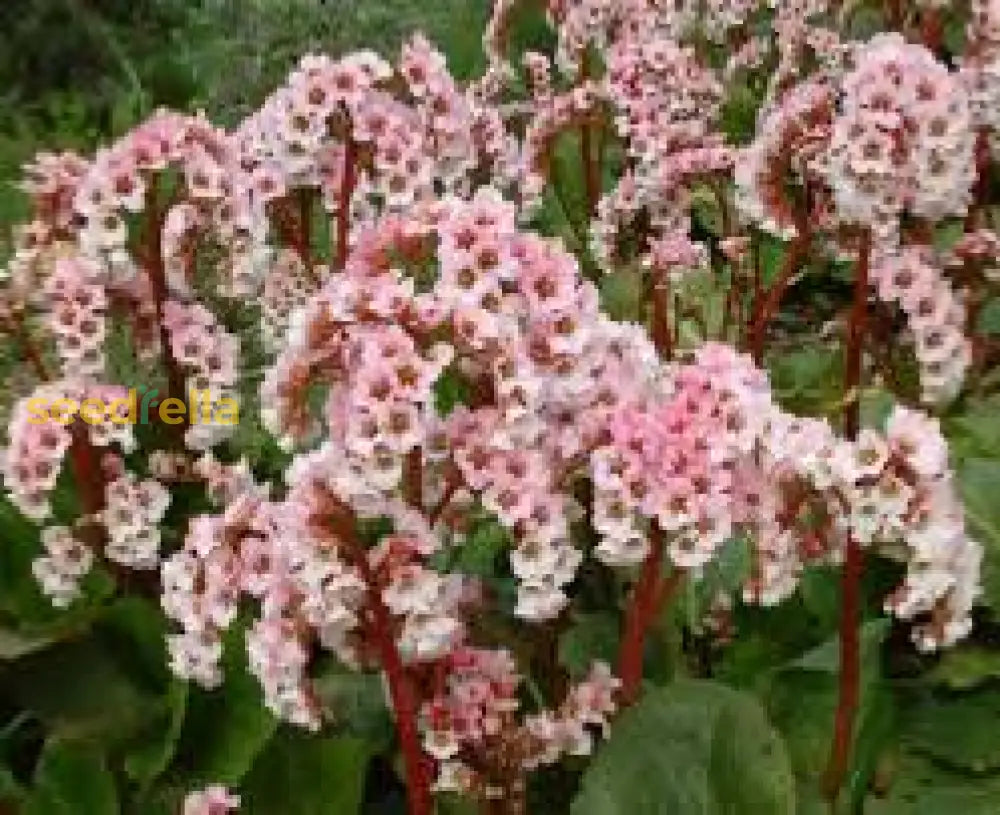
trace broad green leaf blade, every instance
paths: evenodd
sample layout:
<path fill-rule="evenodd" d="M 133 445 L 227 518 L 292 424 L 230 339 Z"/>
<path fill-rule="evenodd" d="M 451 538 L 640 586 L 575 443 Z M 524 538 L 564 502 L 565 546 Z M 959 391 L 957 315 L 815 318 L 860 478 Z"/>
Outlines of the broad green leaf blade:
<path fill-rule="evenodd" d="M 559 637 L 558 652 L 559 662 L 573 678 L 580 679 L 587 675 L 593 662 L 599 660 L 613 665 L 618 650 L 619 634 L 619 623 L 615 616 L 607 613 L 578 614 L 571 626 Z"/>
<path fill-rule="evenodd" d="M 25 810 L 25 815 L 117 815 L 120 811 L 114 779 L 106 766 L 103 754 L 91 745 L 71 742 L 49 741 L 42 752 L 35 776 L 35 786 Z"/>
<path fill-rule="evenodd" d="M 929 756 L 937 762 L 956 769 L 977 773 L 1000 771 L 1000 692 L 992 687 L 983 690 L 958 696 L 944 695 L 927 698 L 909 708 L 906 718 L 905 742 L 915 751 Z"/>
<path fill-rule="evenodd" d="M 57 645 L 23 658 L 0 668 L 0 695 L 36 715 L 50 731 L 65 737 L 98 739 L 107 744 L 123 743 L 139 732 L 160 709 L 161 699 L 135 683 L 121 662 L 120 655 L 110 653 L 100 639 L 94 636 Z"/>
<path fill-rule="evenodd" d="M 865 800 L 864 815 L 996 815 L 1000 798 L 1000 776 L 973 777 L 966 774 L 954 773 L 921 756 L 904 755 L 893 774 L 888 791 L 880 796 L 871 795 Z"/>
<path fill-rule="evenodd" d="M 124 768 L 129 777 L 143 787 L 147 787 L 166 770 L 174 756 L 185 718 L 188 695 L 188 685 L 176 679 L 170 684 L 167 694 L 165 712 L 155 719 L 148 733 L 143 734 L 128 751 L 124 761 Z"/>
<path fill-rule="evenodd" d="M 365 769 L 371 752 L 366 741 L 350 737 L 320 737 L 289 729 L 278 734 L 260 755 L 241 787 L 242 798 L 240 811 L 246 815 L 351 815 L 360 811 L 365 778 Z"/>
<path fill-rule="evenodd" d="M 938 663 L 930 673 L 930 677 L 945 686 L 956 691 L 969 690 L 1000 677 L 1000 652 L 977 646 L 966 646 L 956 648 L 946 652 Z"/>
<path fill-rule="evenodd" d="M 710 681 L 684 680 L 649 693 L 617 721 L 609 741 L 600 748 L 584 779 L 572 807 L 572 815 L 723 815 L 790 815 L 795 812 L 795 781 L 783 741 L 771 725 L 755 697 Z"/>

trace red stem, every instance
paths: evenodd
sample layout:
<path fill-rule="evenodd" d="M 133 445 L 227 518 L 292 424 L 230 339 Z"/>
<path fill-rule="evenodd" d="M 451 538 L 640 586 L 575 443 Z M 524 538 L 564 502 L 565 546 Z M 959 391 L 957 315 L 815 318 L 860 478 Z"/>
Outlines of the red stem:
<path fill-rule="evenodd" d="M 777 314 L 783 297 L 789 288 L 805 257 L 810 240 L 809 234 L 806 228 L 800 226 L 796 236 L 789 246 L 783 260 L 782 266 L 775 280 L 763 296 L 756 296 L 750 330 L 750 350 L 758 367 L 763 361 L 764 349 L 768 327 Z"/>
<path fill-rule="evenodd" d="M 296 249 L 308 273 L 312 275 L 312 260 L 311 237 L 313 194 L 312 190 L 303 188 L 298 191 L 299 219 L 299 228 L 296 243 Z"/>
<path fill-rule="evenodd" d="M 591 124 L 586 118 L 580 126 L 580 137 L 581 157 L 584 175 L 586 201 L 588 218 L 595 211 L 600 195 L 599 167 L 594 155 L 593 144 L 593 129 Z M 585 48 L 582 55 L 580 76 L 581 82 L 585 82 L 589 76 L 589 51 Z"/>
<path fill-rule="evenodd" d="M 150 281 L 156 312 L 162 354 L 168 380 L 168 397 L 180 398 L 184 396 L 184 376 L 171 351 L 170 334 L 164 321 L 164 308 L 168 295 L 162 253 L 162 239 L 163 215 L 160 211 L 157 200 L 157 185 L 152 178 L 147 194 L 146 201 L 145 268 Z M 184 424 L 173 426 L 182 429 Z"/>
<path fill-rule="evenodd" d="M 921 25 L 921 34 L 924 46 L 929 50 L 933 52 L 939 51 L 942 47 L 944 32 L 942 20 L 938 10 L 933 8 L 926 8 L 922 10 Z"/>
<path fill-rule="evenodd" d="M 349 250 L 348 242 L 349 238 L 350 205 L 356 183 L 356 174 L 357 148 L 353 139 L 349 136 L 345 141 L 344 164 L 337 217 L 336 231 L 337 239 L 336 252 L 334 256 L 335 264 L 331 271 L 343 270 L 346 264 Z"/>
<path fill-rule="evenodd" d="M 380 586 L 369 564 L 364 547 L 357 537 L 355 520 L 351 511 L 345 507 L 334 517 L 335 533 L 352 551 L 357 569 L 366 586 L 366 623 L 376 647 L 381 665 L 385 673 L 404 762 L 407 791 L 407 810 L 410 815 L 431 815 L 433 807 L 430 786 L 430 767 L 423 754 L 418 725 L 418 704 L 414 687 L 403 663 L 397 647 L 391 615 L 382 598 Z"/>
<path fill-rule="evenodd" d="M 886 0 L 886 10 L 887 24 L 889 28 L 900 28 L 904 21 L 902 0 Z"/>
<path fill-rule="evenodd" d="M 665 549 L 665 536 L 659 525 L 654 523 L 649 540 L 649 550 L 642 565 L 640 576 L 633 591 L 626 611 L 625 626 L 620 647 L 618 665 L 618 675 L 621 681 L 620 696 L 623 705 L 629 705 L 636 700 L 641 688 L 645 640 L 648 630 L 666 599 L 670 597 L 682 578 L 683 572 L 676 570 L 666 582 L 660 577 Z"/>
<path fill-rule="evenodd" d="M 413 688 L 402 662 L 392 629 L 390 616 L 378 590 L 371 582 L 372 574 L 365 568 L 361 568 L 362 577 L 368 585 L 368 605 L 371 615 L 371 627 L 382 665 L 386 674 L 405 766 L 409 815 L 430 815 L 432 808 L 428 767 L 423 755 L 417 723 L 417 704 Z"/>
<path fill-rule="evenodd" d="M 70 464 L 81 506 L 81 514 L 86 519 L 81 532 L 88 544 L 96 551 L 101 547 L 103 541 L 100 527 L 95 516 L 104 508 L 104 478 L 96 452 L 89 439 L 87 429 L 78 420 L 71 428 L 71 442 L 69 450 Z"/>
<path fill-rule="evenodd" d="M 669 275 L 656 269 L 652 284 L 652 313 L 651 336 L 654 346 L 663 358 L 669 360 L 673 353 L 673 338 L 669 322 L 669 304 L 670 296 Z"/>
<path fill-rule="evenodd" d="M 404 492 L 407 503 L 412 507 L 422 512 L 423 508 L 423 464 L 421 447 L 417 446 L 407 454 L 404 465 Z"/>
<path fill-rule="evenodd" d="M 965 232 L 973 231 L 976 227 L 979 215 L 983 210 L 987 195 L 989 186 L 990 155 L 989 134 L 986 129 L 981 129 L 977 134 L 974 151 L 976 177 L 972 188 L 973 198 L 968 210 L 965 221 Z"/>
<path fill-rule="evenodd" d="M 839 697 L 835 718 L 831 752 L 822 785 L 824 795 L 831 801 L 835 800 L 847 770 L 860 691 L 860 646 L 859 635 L 861 607 L 860 585 L 863 568 L 863 553 L 857 541 L 849 534 L 847 538 L 844 564 L 841 579 L 840 656 Z M 861 240 L 854 290 L 854 299 L 849 328 L 845 370 L 845 389 L 847 396 L 844 415 L 846 437 L 853 440 L 857 437 L 860 423 L 860 407 L 859 390 L 861 382 L 862 352 L 867 320 L 868 283 L 871 248 L 871 233 L 865 229 Z"/>

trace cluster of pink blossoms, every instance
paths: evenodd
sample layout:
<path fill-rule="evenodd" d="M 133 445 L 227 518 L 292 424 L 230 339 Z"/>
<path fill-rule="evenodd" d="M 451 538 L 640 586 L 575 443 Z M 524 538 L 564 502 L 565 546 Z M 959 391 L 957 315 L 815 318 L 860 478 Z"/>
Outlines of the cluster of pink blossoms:
<path fill-rule="evenodd" d="M 967 316 L 963 302 L 957 297 L 950 283 L 941 273 L 929 248 L 911 245 L 898 253 L 882 257 L 872 270 L 872 282 L 879 298 L 888 303 L 897 303 L 904 314 L 914 342 L 924 400 L 930 403 L 944 403 L 954 398 L 958 393 L 971 360 L 971 345 L 965 335 Z"/>
<path fill-rule="evenodd" d="M 239 357 L 239 339 L 219 325 L 215 315 L 199 303 L 185 305 L 169 299 L 164 305 L 162 321 L 170 340 L 170 352 L 173 358 L 187 373 L 186 392 L 208 392 L 212 400 L 217 402 L 223 399 L 235 400 Z M 194 450 L 204 450 L 219 442 L 236 426 L 219 422 L 207 422 L 202 417 L 186 429 L 186 445 Z"/>
<path fill-rule="evenodd" d="M 91 445 L 96 448 L 109 448 L 113 445 L 123 451 L 130 451 L 134 445 L 132 425 L 124 414 L 128 394 L 124 388 L 68 380 L 39 385 L 30 396 L 17 401 L 8 428 L 8 444 L 0 458 L 0 472 L 16 506 L 27 516 L 40 521 L 45 519 L 50 511 L 49 496 L 55 486 L 76 431 L 78 443 Z M 116 412 L 105 414 L 103 420 L 83 423 L 77 421 L 70 427 L 71 416 L 62 411 L 67 399 L 79 406 L 90 400 L 110 408 L 116 402 Z M 45 414 L 38 413 L 38 409 L 45 409 Z"/>
<path fill-rule="evenodd" d="M 325 717 L 310 676 L 318 649 L 353 667 L 383 671 L 402 734 L 404 714 L 418 718 L 422 750 L 434 761 L 435 788 L 495 797 L 510 792 L 502 767 L 526 770 L 593 750 L 594 736 L 607 730 L 621 682 L 601 663 L 549 710 L 520 711 L 521 674 L 508 650 L 477 647 L 474 616 L 491 597 L 481 580 L 439 569 L 437 556 L 464 545 L 471 518 L 495 518 L 510 540 L 507 565 L 517 584 L 512 614 L 531 623 L 559 618 L 585 556 L 629 572 L 661 544 L 671 566 L 696 577 L 730 539 L 747 538 L 754 566 L 743 588 L 746 602 L 773 604 L 793 594 L 808 563 L 840 561 L 854 542 L 906 562 L 907 577 L 886 602 L 924 650 L 950 645 L 967 633 L 979 584 L 980 546 L 967 535 L 940 427 L 921 413 L 897 406 L 886 427 L 845 441 L 825 421 L 791 416 L 774 404 L 765 372 L 733 348 L 710 342 L 678 361 L 663 360 L 642 325 L 614 323 L 598 310 L 598 291 L 560 242 L 525 232 L 516 225 L 547 188 L 555 139 L 575 127 L 595 159 L 592 138 L 608 117 L 624 148 L 625 168 L 612 190 L 595 192 L 589 235 L 600 267 L 611 272 L 634 234 L 643 263 L 672 278 L 709 263 L 709 246 L 693 239 L 694 188 L 709 187 L 723 209 L 733 180 L 737 214 L 758 230 L 854 252 L 859 229 L 871 234 L 870 283 L 880 300 L 900 306 L 915 344 L 925 401 L 941 404 L 957 395 L 971 360 L 965 300 L 941 270 L 918 225 L 964 214 L 974 194 L 977 139 L 994 126 L 1000 22 L 996 2 L 973 2 L 972 50 L 959 73 L 895 34 L 851 45 L 823 26 L 832 10 L 826 0 L 773 0 L 773 38 L 755 31 L 756 1 L 553 0 L 547 5 L 559 35 L 556 59 L 530 52 L 524 61 L 532 117 L 518 137 L 499 101 L 515 86 L 503 43 L 511 2 L 498 2 L 487 36 L 491 68 L 485 78 L 464 89 L 449 74 L 443 56 L 419 35 L 405 43 L 395 67 L 373 52 L 304 57 L 283 86 L 231 133 L 196 117 L 161 111 L 88 162 L 71 154 L 41 156 L 28 172 L 37 217 L 23 230 L 6 276 L 4 319 L 37 311 L 62 368 L 16 404 L 1 462 L 4 482 L 19 510 L 44 523 L 50 494 L 67 459 L 86 497 L 77 527 L 47 526 L 32 571 L 54 605 L 70 605 L 98 555 L 118 569 L 159 570 L 173 673 L 209 689 L 222 682 L 223 635 L 249 607 L 245 651 L 268 708 L 282 721 L 317 730 Z M 121 454 L 133 449 L 131 426 L 121 414 L 93 423 L 32 422 L 31 399 L 125 401 L 125 388 L 106 384 L 111 313 L 128 317 L 139 364 L 160 360 L 170 386 L 234 397 L 240 384 L 240 342 L 199 298 L 208 293 L 261 305 L 263 339 L 272 358 L 260 390 L 264 424 L 293 456 L 280 491 L 256 482 L 246 461 L 225 464 L 211 452 L 231 428 L 198 421 L 148 456 L 149 480 L 127 471 Z M 696 24 L 714 40 L 744 43 L 724 71 L 754 71 L 777 57 L 752 143 L 734 148 L 716 129 L 725 89 L 701 52 L 683 39 Z M 162 556 L 160 530 L 174 480 L 200 480 L 219 512 L 190 518 L 182 548 Z M 221 815 L 239 804 L 224 788 L 189 795 L 184 815 Z M 997 260 L 997 236 L 984 229 L 962 238 L 956 256 Z M 749 238 L 723 217 L 719 248 L 733 262 L 749 255 Z M 336 232 L 328 262 L 315 251 L 314 221 L 321 208 Z M 594 552 L 578 547 L 570 527 L 586 517 L 599 536 Z M 452 385 L 467 396 L 443 416 L 439 395 Z M 595 488 L 589 514 L 573 494 L 580 478 Z M 375 542 L 365 536 L 376 522 L 392 526 Z"/>
<path fill-rule="evenodd" d="M 616 242 L 622 227 L 631 224 L 641 211 L 650 221 L 649 255 L 644 258 L 646 264 L 678 276 L 681 270 L 700 267 L 704 263 L 705 248 L 691 241 L 690 190 L 697 181 L 726 174 L 732 167 L 732 155 L 713 128 L 723 91 L 715 75 L 701 65 L 693 50 L 665 37 L 650 37 L 646 30 L 615 41 L 608 53 L 607 95 L 616 107 L 615 125 L 625 142 L 634 166 L 620 178 L 617 188 L 601 199 L 591 231 L 596 255 L 609 263 L 616 255 Z"/>
<path fill-rule="evenodd" d="M 306 56 L 284 85 L 236 130 L 244 168 L 250 173 L 253 187 L 264 202 L 283 196 L 288 190 L 319 188 L 327 211 L 349 211 L 353 222 L 363 221 L 384 210 L 397 210 L 444 193 L 468 190 L 471 174 L 480 168 L 496 172 L 509 157 L 511 145 L 498 113 L 458 87 L 446 68 L 443 56 L 418 34 L 404 44 L 397 70 L 371 51 L 357 52 L 336 61 L 324 56 Z M 397 79 L 402 81 L 406 93 L 396 94 Z"/>
<path fill-rule="evenodd" d="M 753 452 L 771 407 L 766 377 L 745 357 L 740 357 L 726 346 L 708 345 L 699 351 L 693 363 L 679 367 L 672 377 L 668 393 L 639 405 L 623 404 L 611 418 L 608 443 L 592 453 L 591 466 L 595 489 L 594 526 L 603 537 L 596 554 L 610 564 L 638 563 L 647 555 L 649 534 L 643 519 L 653 519 L 668 535 L 671 559 L 682 568 L 700 567 L 711 560 L 717 548 L 732 535 L 734 464 Z"/>
<path fill-rule="evenodd" d="M 931 249 L 902 234 L 903 217 L 930 220 L 964 214 L 971 200 L 977 165 L 974 159 L 976 137 L 968 96 L 959 78 L 922 46 L 907 43 L 897 34 L 882 34 L 853 49 L 844 66 L 827 70 L 789 89 L 762 111 L 756 140 L 741 152 L 736 163 L 737 203 L 744 218 L 780 235 L 801 238 L 805 223 L 814 233 L 825 231 L 841 242 L 844 227 L 869 230 L 873 240 L 872 283 L 878 297 L 888 303 L 899 305 L 908 320 L 920 366 L 924 400 L 935 404 L 954 398 L 963 380 L 972 354 L 964 333 L 967 317 L 963 300 L 944 276 Z M 809 192 L 809 212 L 796 214 L 784 187 L 789 173 L 798 175 Z"/>
<path fill-rule="evenodd" d="M 620 684 L 604 663 L 593 663 L 588 678 L 570 688 L 564 701 L 557 709 L 540 711 L 518 720 L 520 678 L 514 660 L 508 652 L 462 647 L 451 653 L 446 662 L 445 689 L 424 705 L 422 713 L 424 751 L 438 761 L 435 790 L 471 793 L 486 799 L 503 797 L 508 791 L 492 782 L 488 770 L 496 771 L 494 764 L 518 765 L 527 770 L 554 763 L 566 755 L 586 756 L 593 752 L 595 733 L 607 736 L 611 717 L 617 710 L 615 694 Z"/>
<path fill-rule="evenodd" d="M 184 800 L 182 815 L 226 815 L 237 810 L 240 804 L 240 797 L 232 794 L 224 787 L 217 785 L 213 785 L 202 790 L 191 793 Z"/>
<path fill-rule="evenodd" d="M 80 582 L 91 569 L 94 561 L 94 554 L 88 546 L 74 537 L 70 529 L 60 526 L 49 526 L 43 530 L 41 539 L 44 550 L 44 554 L 35 559 L 32 565 L 32 573 L 38 581 L 42 591 L 56 607 L 67 607 L 80 595 Z"/>

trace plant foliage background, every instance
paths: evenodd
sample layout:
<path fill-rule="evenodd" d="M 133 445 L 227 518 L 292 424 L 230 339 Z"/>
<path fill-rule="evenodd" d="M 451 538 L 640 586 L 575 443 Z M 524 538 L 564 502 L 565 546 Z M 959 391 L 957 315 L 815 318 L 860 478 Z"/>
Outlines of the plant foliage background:
<path fill-rule="evenodd" d="M 71 613 L 55 613 L 29 576 L 39 532 L 4 499 L 0 501 L 0 814 L 91 815 L 176 813 L 186 791 L 214 782 L 240 788 L 246 812 L 273 815 L 403 812 L 404 794 L 391 748 L 393 728 L 377 676 L 327 670 L 317 682 L 323 703 L 337 713 L 337 727 L 314 737 L 280 724 L 267 712 L 237 644 L 226 651 L 226 683 L 213 693 L 190 688 L 169 675 L 164 644 L 166 624 L 156 604 L 138 597 L 116 597 L 98 572 Z M 539 775 L 529 792 L 530 811 L 544 813 L 821 813 L 829 809 L 818 793 L 837 696 L 838 574 L 823 568 L 808 572 L 797 595 L 775 609 L 733 607 L 725 638 L 702 625 L 714 594 L 737 587 L 748 569 L 746 554 L 735 543 L 699 584 L 687 584 L 654 625 L 646 656 L 647 693 L 621 719 L 587 771 L 571 761 Z M 203 0 L 6 0 L 0 7 L 0 259 L 10 248 L 10 226 L 26 213 L 17 185 L 21 164 L 43 147 L 91 148 L 135 124 L 160 104 L 191 111 L 204 108 L 219 122 L 236 121 L 278 83 L 301 53 L 315 48 L 334 54 L 365 45 L 390 54 L 413 28 L 423 29 L 446 53 L 456 76 L 474 76 L 482 69 L 481 33 L 488 15 L 487 2 L 467 0 Z M 929 657 L 915 653 L 902 626 L 881 616 L 881 599 L 898 576 L 898 566 L 874 562 L 865 577 L 862 694 L 855 742 L 840 811 L 884 815 L 993 815 L 1000 807 L 1000 378 L 996 368 L 942 416 L 972 529 L 986 549 L 985 590 L 972 636 L 956 648 Z M 849 307 L 848 279 L 808 268 L 777 322 L 788 349 L 768 357 L 772 382 L 786 408 L 829 416 L 840 410 L 842 360 L 835 344 L 797 324 L 807 305 L 819 324 Z M 601 584 L 594 582 L 592 609 L 582 608 L 552 636 L 551 651 L 568 676 L 580 676 L 592 658 L 614 659 L 621 613 L 600 603 Z M 464 569 L 501 580 L 500 531 L 486 524 L 470 536 Z M 726 106 L 726 128 L 736 140 L 752 131 L 759 89 L 734 85 Z M 628 315 L 642 296 L 627 276 L 606 280 L 602 294 L 609 309 Z M 250 430 L 238 440 L 260 471 L 281 469 L 280 452 Z M 21 362 L 14 343 L 0 347 L 6 389 L 17 392 Z M 980 328 L 990 344 L 1000 339 L 1000 297 L 983 307 Z M 875 384 L 863 392 L 866 416 L 885 415 L 889 396 Z M 525 19 L 516 32 L 523 42 L 544 46 L 549 35 L 542 22 Z M 203 498 L 176 495 L 164 539 L 183 534 L 169 525 Z M 74 484 L 64 483 L 56 495 L 56 516 L 74 516 Z M 474 811 L 468 801 L 441 799 L 441 813 Z M 776 275 L 783 249 L 775 243 L 766 261 L 765 275 Z M 948 18 L 946 37 L 960 40 L 964 21 Z M 581 222 L 570 184 L 567 219 Z M 696 332 L 706 314 L 693 314 L 681 329 Z M 857 25 L 878 25 L 876 3 Z M 944 224 L 937 240 L 955 239 Z"/>

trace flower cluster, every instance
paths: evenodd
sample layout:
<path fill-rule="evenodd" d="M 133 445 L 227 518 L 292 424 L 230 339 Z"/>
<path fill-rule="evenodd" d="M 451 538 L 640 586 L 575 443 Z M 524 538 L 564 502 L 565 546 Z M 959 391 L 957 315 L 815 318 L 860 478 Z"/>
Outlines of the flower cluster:
<path fill-rule="evenodd" d="M 217 785 L 213 785 L 202 790 L 191 793 L 184 800 L 182 815 L 224 815 L 237 810 L 240 804 L 240 797 L 232 794 L 224 787 Z"/>
<path fill-rule="evenodd" d="M 68 528 L 60 526 L 45 527 L 42 533 L 42 543 L 45 553 L 34 560 L 32 567 L 32 572 L 39 583 L 42 591 L 56 607 L 66 607 L 80 595 L 80 581 L 90 570 L 94 561 L 94 555 L 88 546 L 74 537 Z"/>
<path fill-rule="evenodd" d="M 888 303 L 897 303 L 906 316 L 914 342 L 924 400 L 930 403 L 942 403 L 953 399 L 958 393 L 971 360 L 971 346 L 965 335 L 967 318 L 965 306 L 934 262 L 931 249 L 910 245 L 897 254 L 886 256 L 872 269 L 872 281 L 879 298 Z"/>
<path fill-rule="evenodd" d="M 610 564 L 638 563 L 646 556 L 649 536 L 642 519 L 651 519 L 669 534 L 671 560 L 685 569 L 704 565 L 732 532 L 733 465 L 752 451 L 771 406 L 766 379 L 746 357 L 740 357 L 724 346 L 707 346 L 699 351 L 694 362 L 677 369 L 667 398 L 638 405 L 624 404 L 611 419 L 608 445 L 598 448 L 590 458 L 595 491 L 594 526 L 603 537 L 596 554 Z"/>
<path fill-rule="evenodd" d="M 199 303 L 185 304 L 170 299 L 165 303 L 163 311 L 163 325 L 169 337 L 171 357 L 188 372 L 186 391 L 191 392 L 208 392 L 214 400 L 234 398 L 239 358 L 239 339 L 224 329 L 211 312 Z M 221 440 L 225 434 L 233 429 L 233 425 L 214 422 L 197 421 L 186 429 L 186 442 L 191 449 L 204 450 Z"/>
<path fill-rule="evenodd" d="M 19 510 L 33 519 L 43 520 L 50 514 L 49 495 L 55 487 L 67 453 L 74 443 L 81 449 L 117 447 L 124 451 L 132 450 L 134 443 L 132 426 L 125 417 L 127 394 L 124 388 L 65 380 L 39 385 L 30 396 L 17 401 L 8 428 L 8 446 L 3 450 L 2 470 L 4 482 Z M 73 420 L 62 408 L 72 405 L 83 406 L 89 400 L 95 404 L 114 408 L 101 417 L 92 412 L 88 415 L 95 421 Z"/>
<path fill-rule="evenodd" d="M 593 663 L 589 677 L 571 687 L 559 708 L 531 713 L 518 720 L 520 675 L 509 652 L 463 647 L 452 652 L 446 662 L 445 687 L 424 705 L 422 713 L 424 751 L 438 762 L 435 789 L 470 793 L 485 799 L 504 797 L 509 792 L 503 782 L 504 768 L 531 769 L 557 762 L 563 756 L 587 756 L 594 751 L 594 732 L 607 737 L 611 716 L 618 710 L 615 694 L 620 684 L 605 663 Z"/>
<path fill-rule="evenodd" d="M 103 553 L 107 558 L 129 568 L 142 570 L 155 569 L 159 565 L 160 523 L 170 501 L 170 494 L 160 482 L 155 480 L 139 481 L 128 473 L 107 485 L 105 505 L 101 513 L 101 520 L 109 536 Z"/>
<path fill-rule="evenodd" d="M 904 582 L 887 601 L 887 609 L 904 619 L 918 619 L 912 635 L 920 648 L 930 650 L 951 645 L 969 632 L 972 606 L 979 593 L 979 567 L 983 548 L 968 536 L 948 459 L 947 446 L 937 421 L 905 407 L 895 407 L 883 433 L 870 428 L 863 428 L 856 441 L 838 439 L 826 422 L 785 418 L 773 423 L 768 444 L 770 467 L 781 478 L 803 478 L 822 500 L 822 505 L 814 508 L 826 521 L 825 535 L 837 543 L 832 552 L 837 553 L 846 537 L 907 562 L 907 574 Z"/>
<path fill-rule="evenodd" d="M 874 37 L 854 56 L 854 67 L 841 80 L 840 111 L 834 122 L 828 151 L 822 159 L 822 170 L 833 197 L 838 216 L 845 222 L 870 226 L 880 242 L 891 246 L 897 239 L 899 217 L 904 211 L 918 217 L 936 219 L 966 211 L 975 170 L 973 156 L 975 139 L 968 98 L 958 78 L 921 46 L 907 44 L 900 35 L 885 34 Z"/>

